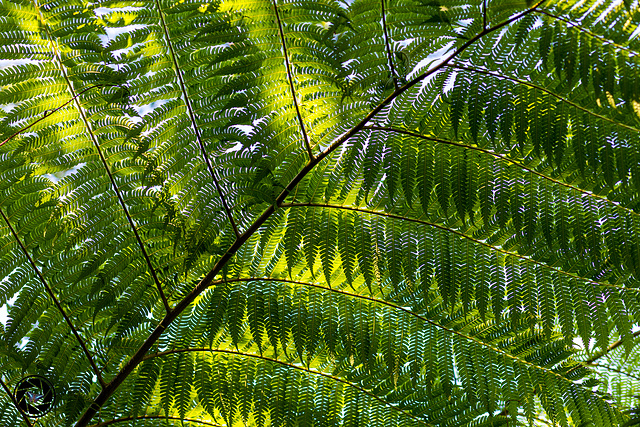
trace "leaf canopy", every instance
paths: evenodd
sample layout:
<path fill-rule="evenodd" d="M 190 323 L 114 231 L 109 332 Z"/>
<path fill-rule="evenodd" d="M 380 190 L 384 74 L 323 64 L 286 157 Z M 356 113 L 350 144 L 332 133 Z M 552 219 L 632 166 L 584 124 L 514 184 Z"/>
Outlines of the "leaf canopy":
<path fill-rule="evenodd" d="M 2 425 L 149 426 L 492 426 L 505 425 L 618 426 L 638 423 L 638 326 L 640 319 L 640 8 L 638 1 L 564 0 L 255 0 L 251 1 L 139 0 L 2 0 L 0 12 L 0 303 L 9 313 L 0 327 L 0 421 Z M 12 388 L 26 375 L 46 376 L 58 392 L 53 410 L 39 420 L 19 412 Z"/>

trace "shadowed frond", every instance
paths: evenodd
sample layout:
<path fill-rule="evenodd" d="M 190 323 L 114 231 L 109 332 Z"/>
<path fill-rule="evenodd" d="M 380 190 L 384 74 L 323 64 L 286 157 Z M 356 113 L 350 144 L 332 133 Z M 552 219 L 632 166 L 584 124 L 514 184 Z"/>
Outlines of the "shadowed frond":
<path fill-rule="evenodd" d="M 498 0 L 264 0 L 203 2 L 194 0 L 5 0 L 0 6 L 0 315 L 0 421 L 1 425 L 150 426 L 508 426 L 530 425 L 622 426 L 637 423 L 637 329 L 640 322 L 640 17 L 638 1 Z M 52 411 L 36 422 L 21 411 L 12 389 L 26 375 L 46 376 L 58 392 Z"/>

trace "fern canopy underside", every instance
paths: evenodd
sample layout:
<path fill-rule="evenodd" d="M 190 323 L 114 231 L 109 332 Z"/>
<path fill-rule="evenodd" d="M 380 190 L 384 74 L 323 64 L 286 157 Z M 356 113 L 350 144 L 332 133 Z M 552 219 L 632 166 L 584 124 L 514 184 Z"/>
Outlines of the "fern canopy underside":
<path fill-rule="evenodd" d="M 270 0 L 97 0 L 4 0 L 0 1 L 0 304 L 9 314 L 0 327 L 0 424 L 6 426 L 497 426 L 502 425 L 619 426 L 636 424 L 640 383 L 636 325 L 640 324 L 640 11 L 638 0 Z M 53 410 L 37 421 L 20 412 L 12 395 L 18 381 L 29 374 L 47 377 L 58 392 Z"/>

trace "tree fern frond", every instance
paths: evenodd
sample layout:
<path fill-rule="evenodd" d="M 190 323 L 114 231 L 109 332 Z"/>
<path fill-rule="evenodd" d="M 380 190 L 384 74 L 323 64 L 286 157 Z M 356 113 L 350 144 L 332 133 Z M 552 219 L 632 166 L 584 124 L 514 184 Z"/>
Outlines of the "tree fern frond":
<path fill-rule="evenodd" d="M 203 3 L 197 0 L 7 1 L 0 6 L 0 198 L 6 225 L 0 226 L 0 301 L 8 311 L 0 331 L 0 363 L 5 393 L 0 395 L 0 424 L 34 423 L 17 412 L 10 391 L 24 375 L 45 375 L 60 392 L 60 400 L 40 422 L 49 425 L 122 425 L 335 426 L 465 426 L 541 424 L 614 426 L 633 420 L 637 336 L 640 254 L 638 116 L 638 16 L 634 1 L 611 3 L 598 1 L 416 0 L 353 1 L 258 0 Z"/>

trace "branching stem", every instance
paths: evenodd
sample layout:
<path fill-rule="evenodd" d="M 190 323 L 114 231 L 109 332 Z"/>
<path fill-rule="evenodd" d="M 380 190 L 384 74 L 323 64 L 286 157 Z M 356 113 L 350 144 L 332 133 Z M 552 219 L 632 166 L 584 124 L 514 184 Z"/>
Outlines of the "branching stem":
<path fill-rule="evenodd" d="M 51 34 L 36 0 L 33 0 L 39 15 L 42 25 L 46 30 L 50 45 L 59 67 L 78 112 L 88 132 L 92 142 L 101 160 L 113 189 L 123 210 L 136 239 L 158 291 L 166 311 L 168 312 L 171 310 L 158 277 L 150 259 L 134 222 L 126 205 L 105 157 L 100 146 L 99 142 L 79 101 L 73 85 L 68 76 L 58 50 L 55 45 L 54 40 Z"/>
<path fill-rule="evenodd" d="M 18 411 L 28 427 L 33 427 L 33 425 L 26 414 L 24 412 L 19 409 L 18 403 L 15 398 L 15 397 L 5 382 L 0 377 L 0 383 L 2 387 L 9 397 L 11 401 L 14 405 L 17 411 Z"/>
<path fill-rule="evenodd" d="M 286 71 L 291 94 L 295 108 L 298 121 L 310 162 L 314 160 L 310 138 L 309 138 L 299 106 L 293 82 L 293 75 L 290 63 L 283 27 L 277 5 L 276 0 L 272 0 L 274 10 L 277 22 L 285 61 Z"/>
<path fill-rule="evenodd" d="M 535 10 L 546 0 L 540 0 L 533 6 L 525 11 L 515 15 L 510 18 L 483 31 L 468 40 L 455 50 L 439 63 L 413 79 L 402 86 L 387 97 L 355 126 L 332 143 L 328 148 L 318 155 L 317 160 L 322 160 L 346 142 L 350 138 L 359 132 L 380 112 L 403 93 L 425 79 L 448 65 L 453 60 L 477 41 L 486 35 L 491 33 L 522 18 Z"/>
<path fill-rule="evenodd" d="M 54 293 L 51 287 L 46 280 L 32 257 L 27 250 L 19 236 L 2 209 L 0 209 L 0 214 L 9 228 L 11 233 L 29 262 L 41 282 L 54 303 L 57 309 L 61 314 L 77 340 L 89 362 L 102 388 L 105 388 L 105 383 L 102 378 L 101 373 L 94 361 L 90 353 L 80 335 Z"/>
<path fill-rule="evenodd" d="M 18 135 L 32 127 L 36 124 L 50 116 L 54 113 L 58 111 L 70 103 L 75 101 L 79 96 L 86 92 L 95 88 L 104 87 L 114 87 L 118 85 L 99 84 L 88 87 L 77 93 L 71 98 L 67 101 L 61 105 L 51 110 L 49 110 L 40 118 L 25 126 L 14 133 L 1 142 L 0 143 L 0 147 Z"/>
<path fill-rule="evenodd" d="M 384 38 L 385 45 L 391 76 L 396 92 L 399 88 L 398 83 L 398 77 L 395 70 L 393 60 L 392 53 L 386 20 L 385 0 L 381 0 L 381 7 L 382 23 Z"/>
<path fill-rule="evenodd" d="M 240 234 L 230 208 L 223 192 L 219 180 L 207 153 L 201 136 L 199 127 L 197 126 L 196 119 L 184 81 L 171 40 L 170 35 L 159 0 L 155 0 L 169 51 L 171 56 L 175 71 L 177 77 L 180 85 L 184 100 L 197 141 L 200 150 L 210 175 L 213 181 L 220 198 L 229 221 L 237 238 Z"/>
<path fill-rule="evenodd" d="M 542 9 L 537 9 L 536 12 L 550 17 L 557 20 L 564 22 L 572 27 L 573 27 L 584 33 L 589 35 L 594 38 L 599 39 L 604 44 L 608 44 L 612 45 L 621 50 L 624 50 L 628 52 L 633 55 L 638 55 L 638 52 L 633 50 L 629 48 L 616 43 L 608 39 L 601 35 L 594 33 L 588 29 L 580 25 L 565 18 L 556 15 L 546 10 Z"/>
<path fill-rule="evenodd" d="M 209 287 L 226 264 L 240 247 L 267 221 L 299 183 L 314 169 L 317 164 L 365 127 L 372 118 L 404 92 L 442 68 L 474 43 L 486 35 L 503 27 L 529 14 L 542 4 L 546 0 L 540 0 L 531 8 L 514 16 L 507 20 L 483 31 L 466 42 L 453 52 L 439 64 L 404 85 L 384 100 L 354 127 L 338 139 L 319 155 L 311 159 L 294 177 L 277 197 L 274 204 L 270 205 L 254 222 L 246 231 L 241 234 L 220 258 L 209 272 L 164 318 L 112 380 L 100 393 L 89 406 L 77 422 L 75 427 L 85 427 L 97 412 L 143 359 L 147 353 L 167 328 L 205 289 Z"/>

